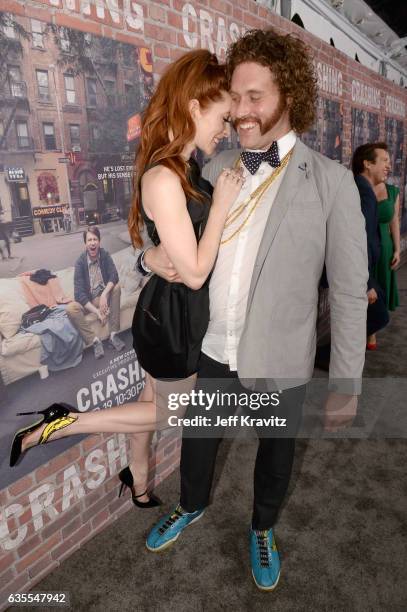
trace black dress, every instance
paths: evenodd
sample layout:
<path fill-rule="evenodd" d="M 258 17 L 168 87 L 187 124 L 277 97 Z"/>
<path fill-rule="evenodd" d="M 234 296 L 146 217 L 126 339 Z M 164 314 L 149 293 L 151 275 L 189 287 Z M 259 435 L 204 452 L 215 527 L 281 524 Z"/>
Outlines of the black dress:
<path fill-rule="evenodd" d="M 171 283 L 154 274 L 140 293 L 132 322 L 133 345 L 140 363 L 144 370 L 157 379 L 179 379 L 186 378 L 196 372 L 202 341 L 207 329 L 209 320 L 209 276 L 200 289 L 192 290 L 183 283 Z M 201 177 L 198 164 L 192 158 L 189 162 L 188 178 L 191 185 L 205 196 L 205 202 L 187 199 L 187 207 L 193 226 L 197 242 L 202 235 L 208 218 L 213 189 L 210 183 Z M 149 236 L 155 246 L 161 243 L 153 221 L 148 218 L 142 208 L 142 213 Z"/>

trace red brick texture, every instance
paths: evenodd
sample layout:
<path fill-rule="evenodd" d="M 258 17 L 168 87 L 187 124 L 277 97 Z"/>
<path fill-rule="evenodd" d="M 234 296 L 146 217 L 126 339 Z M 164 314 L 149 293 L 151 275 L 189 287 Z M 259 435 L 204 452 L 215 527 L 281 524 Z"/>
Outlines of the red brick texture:
<path fill-rule="evenodd" d="M 119 482 L 116 474 L 127 463 L 126 452 L 129 457 L 128 441 L 123 436 L 100 435 L 90 437 L 55 458 L 1 492 L 0 521 L 0 610 L 7 608 L 7 599 L 10 593 L 28 591 L 42 578 L 99 531 L 116 520 L 118 516 L 132 508 L 131 500 L 127 494 L 118 499 Z M 176 469 L 179 462 L 180 443 L 174 432 L 168 432 L 151 452 L 151 487 L 155 486 Z M 98 472 L 88 470 L 87 466 L 93 469 L 96 464 L 99 468 Z"/>

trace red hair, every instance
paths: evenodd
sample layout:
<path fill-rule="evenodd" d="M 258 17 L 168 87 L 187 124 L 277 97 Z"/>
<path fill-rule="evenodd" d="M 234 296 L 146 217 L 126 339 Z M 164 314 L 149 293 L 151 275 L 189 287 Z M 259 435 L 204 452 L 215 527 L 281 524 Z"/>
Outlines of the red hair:
<path fill-rule="evenodd" d="M 168 67 L 161 79 L 143 115 L 141 138 L 134 165 L 132 205 L 129 214 L 128 224 L 131 241 L 136 248 L 143 245 L 140 233 L 144 223 L 141 214 L 141 178 L 147 167 L 153 164 L 162 164 L 177 174 L 187 197 L 199 198 L 199 194 L 192 188 L 187 179 L 187 168 L 182 153 L 184 147 L 195 137 L 195 125 L 189 110 L 189 101 L 196 98 L 204 110 L 212 102 L 219 101 L 222 97 L 222 92 L 228 89 L 225 67 L 219 64 L 216 56 L 203 48 L 186 53 Z"/>

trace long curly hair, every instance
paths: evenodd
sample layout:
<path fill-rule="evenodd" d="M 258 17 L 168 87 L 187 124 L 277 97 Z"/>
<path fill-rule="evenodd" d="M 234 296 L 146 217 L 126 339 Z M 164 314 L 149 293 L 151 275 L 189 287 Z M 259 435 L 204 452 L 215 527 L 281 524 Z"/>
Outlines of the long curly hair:
<path fill-rule="evenodd" d="M 228 78 L 230 82 L 234 69 L 240 64 L 246 62 L 255 62 L 269 68 L 274 76 L 283 97 L 291 99 L 289 110 L 290 123 L 293 130 L 300 134 L 310 128 L 315 119 L 317 95 L 317 81 L 309 49 L 303 41 L 290 35 L 279 35 L 273 28 L 263 30 L 250 30 L 230 46 L 227 53 L 227 66 Z"/>
<path fill-rule="evenodd" d="M 196 98 L 204 110 L 211 102 L 221 101 L 223 93 L 228 90 L 228 85 L 225 66 L 219 64 L 216 56 L 203 48 L 186 53 L 169 66 L 162 76 L 154 93 L 143 115 L 140 144 L 135 159 L 133 177 L 133 190 L 132 205 L 129 213 L 128 224 L 131 239 L 134 247 L 141 247 L 143 243 L 141 236 L 143 221 L 141 214 L 141 178 L 147 167 L 159 163 L 170 169 L 178 175 L 183 189 L 187 197 L 202 199 L 189 183 L 187 177 L 187 167 L 182 156 L 182 149 L 195 137 L 195 125 L 189 110 L 189 101 Z"/>

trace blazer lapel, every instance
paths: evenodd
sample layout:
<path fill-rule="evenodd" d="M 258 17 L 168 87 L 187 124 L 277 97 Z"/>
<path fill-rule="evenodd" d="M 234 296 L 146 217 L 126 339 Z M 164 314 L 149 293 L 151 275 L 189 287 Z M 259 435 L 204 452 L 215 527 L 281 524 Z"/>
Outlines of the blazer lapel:
<path fill-rule="evenodd" d="M 308 176 L 309 159 L 308 148 L 297 138 L 292 157 L 289 163 L 267 219 L 266 225 L 256 258 L 252 276 L 247 305 L 247 312 L 249 311 L 259 276 L 278 229 L 288 210 L 290 202 L 293 200 L 304 181 Z"/>

